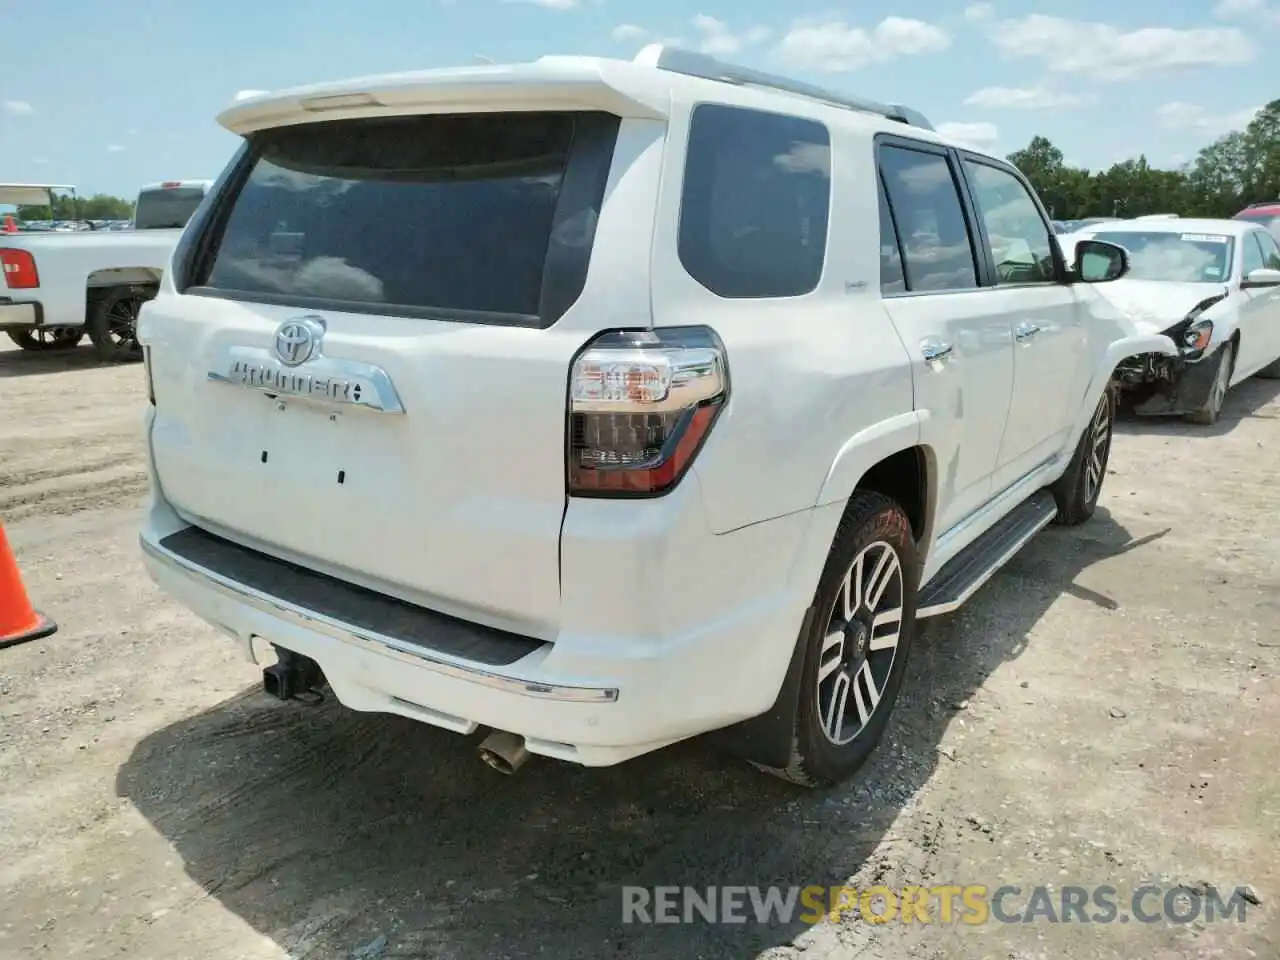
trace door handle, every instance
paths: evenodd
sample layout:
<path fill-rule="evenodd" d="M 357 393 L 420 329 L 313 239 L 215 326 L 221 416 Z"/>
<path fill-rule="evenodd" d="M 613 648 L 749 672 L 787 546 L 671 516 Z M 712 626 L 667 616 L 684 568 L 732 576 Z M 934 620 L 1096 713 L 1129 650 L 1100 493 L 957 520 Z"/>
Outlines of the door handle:
<path fill-rule="evenodd" d="M 941 360 L 951 355 L 953 351 L 953 346 L 949 343 L 940 340 L 935 338 L 929 338 L 921 342 L 921 350 L 925 360 L 930 361 Z"/>
<path fill-rule="evenodd" d="M 1019 341 L 1025 341 L 1029 340 L 1039 333 L 1041 329 L 1038 325 L 1028 322 L 1022 322 L 1014 329 L 1015 338 Z"/>

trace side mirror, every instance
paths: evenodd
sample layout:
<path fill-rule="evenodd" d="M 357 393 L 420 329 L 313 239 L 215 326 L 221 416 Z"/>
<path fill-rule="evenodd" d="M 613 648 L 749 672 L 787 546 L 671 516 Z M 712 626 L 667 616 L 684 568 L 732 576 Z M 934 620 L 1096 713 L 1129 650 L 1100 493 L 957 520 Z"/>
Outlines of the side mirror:
<path fill-rule="evenodd" d="M 1078 281 L 1089 283 L 1096 283 L 1112 281 L 1124 276 L 1129 270 L 1129 260 L 1127 252 L 1120 245 L 1098 240 L 1081 240 L 1075 244 L 1075 261 Z"/>
<path fill-rule="evenodd" d="M 1246 288 L 1275 286 L 1280 285 L 1280 270 L 1268 268 L 1259 268 L 1250 272 L 1243 280 L 1241 286 Z"/>

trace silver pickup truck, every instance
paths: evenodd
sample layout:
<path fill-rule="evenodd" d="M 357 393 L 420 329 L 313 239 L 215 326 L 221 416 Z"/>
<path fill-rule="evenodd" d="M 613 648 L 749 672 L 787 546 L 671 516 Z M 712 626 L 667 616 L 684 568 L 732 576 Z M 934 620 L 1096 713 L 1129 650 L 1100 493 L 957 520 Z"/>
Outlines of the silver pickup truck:
<path fill-rule="evenodd" d="M 142 355 L 136 339 L 136 321 L 140 305 L 154 296 L 182 231 L 213 183 L 209 180 L 177 180 L 145 185 L 139 193 L 131 229 L 119 231 L 39 232 L 0 232 L 0 266 L 4 272 L 0 291 L 0 328 L 22 349 L 30 351 L 62 350 L 77 346 L 87 333 L 103 361 L 138 361 Z M 33 195 L 54 190 L 40 185 L 0 184 L 0 204 L 31 204 Z"/>

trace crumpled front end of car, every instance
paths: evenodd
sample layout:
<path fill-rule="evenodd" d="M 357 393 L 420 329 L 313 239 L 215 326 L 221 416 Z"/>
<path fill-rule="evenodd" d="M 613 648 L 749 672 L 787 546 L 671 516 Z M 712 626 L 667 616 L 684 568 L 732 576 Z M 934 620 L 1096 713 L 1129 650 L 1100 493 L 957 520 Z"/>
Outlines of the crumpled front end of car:
<path fill-rule="evenodd" d="M 1184 317 L 1159 332 L 1171 339 L 1178 349 L 1178 356 L 1146 354 L 1129 358 L 1120 364 L 1115 376 L 1122 404 L 1138 415 L 1180 415 L 1202 408 L 1213 387 L 1221 345 L 1230 339 L 1235 327 L 1235 307 L 1225 290 L 1200 300 Z"/>

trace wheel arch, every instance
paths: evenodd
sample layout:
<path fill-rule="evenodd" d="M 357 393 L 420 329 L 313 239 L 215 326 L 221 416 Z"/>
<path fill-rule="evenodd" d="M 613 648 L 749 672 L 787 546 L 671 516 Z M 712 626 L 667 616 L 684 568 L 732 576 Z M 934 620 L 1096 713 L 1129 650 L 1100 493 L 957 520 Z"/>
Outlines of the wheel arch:
<path fill-rule="evenodd" d="M 1094 413 L 1104 390 L 1110 388 L 1113 383 L 1116 371 L 1122 362 L 1128 359 L 1150 354 L 1175 357 L 1179 354 L 1173 340 L 1164 334 L 1126 336 L 1112 342 L 1095 363 L 1092 375 L 1079 401 L 1067 449 L 1072 449 Z"/>
<path fill-rule="evenodd" d="M 87 291 L 100 291 L 106 288 L 134 286 L 160 287 L 163 271 L 154 267 L 140 266 L 126 267 L 99 268 L 86 276 L 85 286 Z"/>
<path fill-rule="evenodd" d="M 920 442 L 919 418 L 914 414 L 887 429 L 883 425 L 860 433 L 843 446 L 823 484 L 815 508 L 814 525 L 809 544 L 803 551 L 792 574 L 796 582 L 814 591 L 835 542 L 840 524 L 858 493 L 876 492 L 896 502 L 906 513 L 918 546 L 918 563 L 922 565 L 927 546 L 931 543 L 937 495 L 937 466 L 934 448 Z M 794 715 L 804 655 L 804 643 L 815 613 L 811 606 L 805 612 L 775 702 L 766 712 L 709 734 L 707 738 L 726 752 L 767 768 L 785 767 L 792 745 L 788 719 Z"/>
<path fill-rule="evenodd" d="M 926 413 L 913 411 L 863 430 L 848 439 L 837 453 L 822 484 L 814 506 L 823 506 L 838 502 L 848 503 L 855 493 L 864 490 L 879 492 L 899 503 L 910 520 L 913 534 L 918 544 L 924 545 L 931 541 L 936 511 L 938 469 L 936 452 L 922 437 Z"/>

